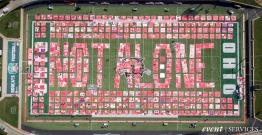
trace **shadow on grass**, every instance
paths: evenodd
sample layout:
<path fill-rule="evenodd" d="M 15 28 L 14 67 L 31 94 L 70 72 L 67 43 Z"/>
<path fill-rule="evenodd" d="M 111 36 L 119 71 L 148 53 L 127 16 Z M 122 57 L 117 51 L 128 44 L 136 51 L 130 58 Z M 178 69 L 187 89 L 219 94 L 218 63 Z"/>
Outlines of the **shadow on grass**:
<path fill-rule="evenodd" d="M 195 16 L 199 14 L 204 8 L 200 6 L 203 6 L 201 4 L 197 6 L 198 7 L 189 8 L 182 13 L 182 15 L 190 15 Z"/>

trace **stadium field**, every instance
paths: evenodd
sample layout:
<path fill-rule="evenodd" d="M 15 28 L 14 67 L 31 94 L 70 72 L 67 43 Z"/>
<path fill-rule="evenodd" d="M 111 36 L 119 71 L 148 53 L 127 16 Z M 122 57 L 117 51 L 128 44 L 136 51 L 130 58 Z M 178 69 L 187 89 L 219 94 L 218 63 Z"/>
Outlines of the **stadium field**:
<path fill-rule="evenodd" d="M 33 8 L 25 12 L 24 53 L 24 61 L 23 66 L 26 72 L 23 77 L 24 101 L 24 109 L 23 116 L 24 122 L 109 122 L 133 121 L 142 122 L 162 122 L 189 123 L 203 121 L 210 123 L 229 123 L 242 124 L 246 123 L 245 114 L 245 100 L 244 65 L 245 57 L 243 53 L 244 47 L 242 34 L 243 16 L 239 12 L 231 16 L 226 14 L 226 10 L 219 7 L 210 11 L 207 15 L 201 10 L 195 15 L 188 14 L 188 8 L 165 6 L 150 7 L 146 6 L 137 6 L 137 11 L 132 11 L 132 6 L 119 6 L 113 5 L 108 7 L 96 6 L 87 6 L 76 12 L 66 6 L 57 6 L 52 12 L 42 7 Z M 171 9 L 164 13 L 164 7 Z"/>

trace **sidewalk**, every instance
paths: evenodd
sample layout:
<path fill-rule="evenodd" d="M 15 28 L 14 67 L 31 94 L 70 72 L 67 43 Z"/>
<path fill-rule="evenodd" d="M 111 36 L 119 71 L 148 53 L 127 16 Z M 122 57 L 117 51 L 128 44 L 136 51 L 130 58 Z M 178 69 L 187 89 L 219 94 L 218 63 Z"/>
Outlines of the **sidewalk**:
<path fill-rule="evenodd" d="M 27 132 L 14 127 L 4 121 L 0 119 L 0 125 L 3 126 L 4 126 L 7 131 L 8 135 L 29 135 L 32 134 Z"/>
<path fill-rule="evenodd" d="M 6 65 L 7 61 L 7 51 L 8 47 L 7 43 L 8 45 L 7 40 L 8 40 L 5 36 L 0 33 L 1 38 L 2 36 L 3 42 L 2 61 L 2 68 L 3 66 L 2 71 L 2 97 L 0 97 L 0 101 L 4 99 L 6 96 L 6 83 L 7 79 L 6 81 L 7 76 L 6 71 L 7 73 L 7 63 Z"/>
<path fill-rule="evenodd" d="M 23 100 L 22 95 L 23 97 L 22 93 L 23 89 L 22 88 L 22 80 L 23 82 L 22 78 L 23 74 L 22 75 L 23 71 L 22 73 L 23 69 L 23 45 L 24 47 L 23 42 L 23 31 L 24 9 L 21 9 L 20 16 L 20 48 L 19 52 L 20 50 L 19 56 L 20 54 L 19 59 L 19 71 L 20 69 L 19 74 L 20 74 L 19 77 L 19 94 L 18 92 L 19 96 L 18 94 L 19 99 L 18 112 L 19 112 L 18 115 L 18 128 L 21 129 L 21 128 L 22 122 L 21 124 L 22 118 L 22 98 Z"/>

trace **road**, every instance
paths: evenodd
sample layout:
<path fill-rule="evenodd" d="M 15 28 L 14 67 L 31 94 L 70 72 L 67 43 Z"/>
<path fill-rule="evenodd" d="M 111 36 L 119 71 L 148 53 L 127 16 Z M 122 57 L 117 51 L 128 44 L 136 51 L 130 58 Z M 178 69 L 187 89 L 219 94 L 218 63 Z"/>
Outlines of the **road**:
<path fill-rule="evenodd" d="M 3 12 L 3 9 L 6 8 L 10 9 L 8 10 L 11 11 L 25 4 L 36 1 L 38 0 L 11 0 L 9 4 L 7 6 L 1 9 L 0 10 L 0 14 L 4 13 Z"/>
<path fill-rule="evenodd" d="M 30 133 L 16 128 L 5 122 L 0 119 L 0 126 L 3 126 L 6 130 L 8 134 L 9 135 L 29 135 Z"/>

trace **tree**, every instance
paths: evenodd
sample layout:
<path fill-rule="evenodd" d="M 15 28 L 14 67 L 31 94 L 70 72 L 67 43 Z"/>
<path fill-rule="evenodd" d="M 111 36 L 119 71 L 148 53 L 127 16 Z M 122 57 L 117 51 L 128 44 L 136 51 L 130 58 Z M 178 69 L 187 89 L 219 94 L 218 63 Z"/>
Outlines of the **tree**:
<path fill-rule="evenodd" d="M 7 134 L 4 130 L 0 128 L 0 135 L 7 135 Z"/>

